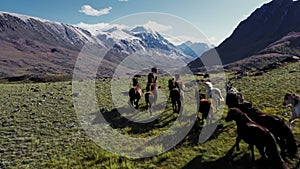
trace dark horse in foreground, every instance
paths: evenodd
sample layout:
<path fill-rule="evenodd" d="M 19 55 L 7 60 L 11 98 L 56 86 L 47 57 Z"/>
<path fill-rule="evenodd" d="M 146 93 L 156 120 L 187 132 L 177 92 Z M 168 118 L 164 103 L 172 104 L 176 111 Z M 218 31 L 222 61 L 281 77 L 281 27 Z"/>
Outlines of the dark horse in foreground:
<path fill-rule="evenodd" d="M 249 118 L 245 113 L 240 110 L 236 108 L 231 108 L 228 113 L 227 117 L 224 119 L 228 122 L 233 120 L 236 121 L 237 127 L 237 136 L 235 145 L 238 151 L 239 149 L 239 143 L 242 139 L 243 140 L 247 143 L 248 143 L 251 150 L 252 156 L 252 158 L 253 162 L 255 158 L 254 155 L 254 145 L 259 151 L 259 152 L 264 159 L 268 160 L 269 163 L 272 168 L 273 169 L 288 169 L 288 168 L 284 161 L 281 157 L 278 151 L 276 141 L 272 133 L 266 128 L 256 123 Z"/>
<path fill-rule="evenodd" d="M 297 152 L 297 148 L 296 141 L 292 132 L 289 126 L 284 119 L 268 114 L 262 112 L 258 109 L 254 107 L 251 103 L 247 102 L 240 98 L 240 96 L 235 94 L 236 93 L 228 93 L 226 97 L 226 104 L 227 104 L 229 108 L 237 108 L 246 113 L 249 118 L 258 124 L 267 128 L 274 136 L 281 149 L 281 154 L 284 156 L 288 156 L 292 158 L 296 157 Z"/>
<path fill-rule="evenodd" d="M 169 89 L 170 93 L 170 95 L 172 106 L 173 112 L 179 113 L 181 108 L 182 102 L 181 104 L 181 99 L 179 98 L 181 98 L 179 89 L 178 89 L 175 84 L 174 77 L 173 79 L 169 79 L 168 84 Z"/>
<path fill-rule="evenodd" d="M 141 98 L 142 94 L 142 90 L 137 78 L 133 78 L 132 81 L 133 79 L 133 86 L 129 91 L 129 103 L 137 109 L 139 106 L 139 101 Z"/>

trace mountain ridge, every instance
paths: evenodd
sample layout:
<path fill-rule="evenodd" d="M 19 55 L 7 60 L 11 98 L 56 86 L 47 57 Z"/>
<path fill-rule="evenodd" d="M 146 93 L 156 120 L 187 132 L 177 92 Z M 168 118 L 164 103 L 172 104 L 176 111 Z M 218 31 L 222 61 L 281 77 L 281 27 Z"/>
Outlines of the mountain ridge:
<path fill-rule="evenodd" d="M 249 60 L 248 58 L 253 56 L 262 55 L 266 55 L 266 49 L 271 47 L 270 45 L 288 35 L 293 32 L 300 32 L 300 23 L 296 21 L 300 15 L 300 4 L 298 1 L 288 0 L 273 0 L 257 9 L 246 19 L 240 23 L 230 36 L 223 41 L 216 49 L 219 55 L 222 62 L 225 67 L 228 65 L 235 64 L 240 61 L 242 67 L 244 63 L 243 60 Z M 198 59 L 189 63 L 189 68 L 196 70 L 204 64 Z M 287 57 L 289 55 L 293 55 L 296 53 L 285 53 L 284 57 Z M 207 53 L 200 57 L 210 57 Z M 268 59 L 272 60 L 271 54 Z M 290 48 L 290 46 L 285 46 L 286 48 Z M 260 62 L 257 59 L 256 62 Z M 283 60 L 284 58 L 280 59 Z"/>

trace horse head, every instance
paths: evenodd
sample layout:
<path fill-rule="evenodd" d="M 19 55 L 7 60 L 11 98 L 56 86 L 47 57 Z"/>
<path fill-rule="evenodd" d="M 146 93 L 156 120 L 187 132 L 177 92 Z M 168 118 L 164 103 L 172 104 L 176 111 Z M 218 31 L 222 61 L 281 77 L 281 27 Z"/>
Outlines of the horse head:
<path fill-rule="evenodd" d="M 286 93 L 284 97 L 283 106 L 287 106 L 287 105 L 292 103 L 293 97 L 294 95 L 295 97 L 295 94 L 287 93 Z"/>
<path fill-rule="evenodd" d="M 236 107 L 237 105 L 244 102 L 244 97 L 239 93 L 227 93 L 225 101 L 226 105 L 230 108 Z"/>
<path fill-rule="evenodd" d="M 226 117 L 225 116 L 225 121 L 228 122 L 234 120 L 238 119 L 237 118 L 237 117 L 242 115 L 242 112 L 237 108 L 230 108 Z"/>
<path fill-rule="evenodd" d="M 139 81 L 138 83 L 138 79 L 139 78 L 136 77 L 132 78 L 133 87 L 134 86 L 138 85 Z"/>
<path fill-rule="evenodd" d="M 172 79 L 170 79 L 168 80 L 168 84 L 169 90 L 173 90 L 171 89 L 175 88 L 175 81 L 173 77 Z"/>

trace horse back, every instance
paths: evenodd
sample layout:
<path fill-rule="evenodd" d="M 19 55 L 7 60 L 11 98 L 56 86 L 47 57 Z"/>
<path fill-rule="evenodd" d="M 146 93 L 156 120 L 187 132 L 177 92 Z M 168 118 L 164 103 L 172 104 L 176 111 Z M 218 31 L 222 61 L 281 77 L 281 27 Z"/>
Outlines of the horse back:
<path fill-rule="evenodd" d="M 211 109 L 212 109 L 211 104 L 212 104 L 210 100 L 206 99 L 201 99 L 199 103 L 200 103 L 199 106 L 199 112 L 204 114 L 208 114 Z"/>
<path fill-rule="evenodd" d="M 238 126 L 237 130 L 239 135 L 242 136 L 243 139 L 246 143 L 256 145 L 260 145 L 267 146 L 273 142 L 275 143 L 276 142 L 273 135 L 272 134 L 268 129 L 262 126 L 252 122 L 247 122 L 246 124 L 242 126 Z"/>
<path fill-rule="evenodd" d="M 170 97 L 172 101 L 176 101 L 180 99 L 180 93 L 178 88 L 173 88 L 170 92 Z"/>

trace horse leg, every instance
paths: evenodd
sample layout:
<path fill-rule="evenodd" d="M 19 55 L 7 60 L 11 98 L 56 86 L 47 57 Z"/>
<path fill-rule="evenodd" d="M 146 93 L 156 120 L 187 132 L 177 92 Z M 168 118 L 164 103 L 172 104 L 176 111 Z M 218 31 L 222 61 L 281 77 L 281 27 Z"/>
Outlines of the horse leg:
<path fill-rule="evenodd" d="M 207 116 L 206 117 L 205 113 L 202 113 L 201 125 L 202 124 L 204 124 L 204 120 Z"/>
<path fill-rule="evenodd" d="M 249 147 L 251 151 L 251 157 L 252 161 L 255 161 L 254 150 L 254 145 L 252 144 L 250 144 Z"/>
<path fill-rule="evenodd" d="M 153 104 L 156 105 L 156 103 L 158 96 L 157 89 L 154 89 L 153 92 Z"/>
<path fill-rule="evenodd" d="M 256 145 L 257 148 L 261 156 L 264 160 L 268 159 L 268 158 L 265 153 L 264 146 L 260 145 Z M 253 155 L 254 155 L 254 154 L 253 153 Z"/>
<path fill-rule="evenodd" d="M 139 99 L 136 99 L 135 106 L 136 104 L 136 109 L 140 108 L 139 107 Z"/>
<path fill-rule="evenodd" d="M 132 98 L 130 98 L 129 101 L 130 106 L 135 106 L 133 105 L 134 103 L 134 99 Z"/>
<path fill-rule="evenodd" d="M 180 113 L 182 107 L 181 102 L 182 101 L 177 101 L 178 108 L 177 112 Z"/>
<path fill-rule="evenodd" d="M 240 151 L 239 142 L 240 142 L 242 138 L 238 135 L 236 139 L 235 146 L 237 151 Z"/>
<path fill-rule="evenodd" d="M 149 106 L 149 111 L 151 117 L 152 115 L 152 103 L 150 101 Z"/>
<path fill-rule="evenodd" d="M 176 111 L 176 106 L 174 101 L 172 101 L 172 108 L 174 114 Z"/>
<path fill-rule="evenodd" d="M 287 150 L 285 145 L 285 141 L 283 139 L 277 138 L 276 139 L 276 140 L 279 145 L 281 152 L 281 156 L 285 157 L 286 155 L 286 150 Z"/>

